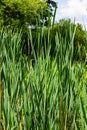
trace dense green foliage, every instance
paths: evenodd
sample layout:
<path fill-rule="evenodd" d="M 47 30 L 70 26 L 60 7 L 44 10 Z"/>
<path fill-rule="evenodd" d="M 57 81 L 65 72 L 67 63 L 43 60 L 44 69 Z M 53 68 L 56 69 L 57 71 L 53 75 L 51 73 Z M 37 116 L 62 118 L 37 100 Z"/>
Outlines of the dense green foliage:
<path fill-rule="evenodd" d="M 43 25 L 40 22 L 45 22 L 44 25 L 51 25 L 51 21 L 50 19 L 52 15 L 54 16 L 53 23 L 54 24 L 55 15 L 57 6 L 56 2 L 49 0 L 45 2 L 46 1 L 41 1 L 39 0 L 31 2 L 31 0 L 28 0 L 27 2 L 20 0 L 21 1 L 13 0 L 9 1 L 7 0 L 3 0 L 0 4 L 1 8 L 0 9 L 0 20 L 1 28 L 7 26 L 8 26 L 13 29 L 15 28 L 18 29 L 22 28 L 22 38 L 21 49 L 23 54 L 27 54 L 28 56 L 28 42 L 27 44 L 28 38 L 28 25 L 36 25 L 36 22 L 39 27 Z M 44 35 L 43 33 L 43 38 L 40 36 L 42 39 L 40 42 L 44 42 L 39 46 L 43 46 L 42 45 L 45 41 L 47 45 L 48 43 L 46 42 L 48 38 L 48 34 L 49 36 L 50 34 L 51 52 L 51 56 L 53 57 L 55 54 L 55 45 L 56 47 L 55 41 L 55 37 L 56 33 L 61 33 L 62 35 L 62 37 L 67 37 L 68 40 L 69 38 L 69 28 L 68 28 L 71 23 L 71 28 L 73 31 L 76 25 L 77 27 L 76 32 L 74 40 L 74 52 L 73 59 L 78 61 L 79 60 L 85 60 L 86 53 L 86 49 L 85 49 L 87 41 L 86 38 L 86 33 L 83 29 L 81 24 L 76 24 L 70 21 L 70 18 L 69 20 L 65 20 L 63 19 L 59 21 L 59 22 L 52 26 L 45 28 Z M 33 42 L 35 50 L 37 53 L 38 43 L 38 30 L 40 33 L 42 29 L 41 28 L 39 29 L 35 28 L 37 29 L 33 30 Z M 37 23 L 37 18 L 40 21 Z M 48 29 L 49 31 L 50 29 L 49 34 L 48 33 Z M 50 17 L 49 15 L 50 13 Z M 67 36 L 66 34 L 67 32 Z M 44 38 L 45 36 L 45 40 Z"/>
<path fill-rule="evenodd" d="M 59 28 L 62 35 L 64 37 L 65 37 L 67 32 L 68 36 L 67 34 L 67 41 L 69 37 L 68 34 L 69 36 L 68 32 L 69 34 L 69 27 L 67 27 L 71 25 L 71 30 L 75 30 L 74 29 L 76 26 L 76 31 L 74 39 L 74 53 L 73 58 L 76 60 L 85 60 L 86 52 L 85 47 L 87 43 L 86 32 L 83 28 L 81 24 L 78 23 L 76 24 L 70 21 L 72 20 L 68 19 L 70 20 L 66 20 L 62 19 L 64 20 L 60 20 L 58 24 L 59 24 Z M 57 26 L 56 28 L 58 28 Z"/>
<path fill-rule="evenodd" d="M 43 23 L 45 25 L 51 24 L 51 19 L 55 14 L 56 9 L 57 7 L 56 2 L 49 0 L 48 1 L 42 0 L 44 1 L 38 0 L 26 0 L 28 1 L 24 0 L 1 0 L 0 5 L 0 28 L 6 28 L 4 27 L 12 28 L 12 30 L 16 30 L 21 29 L 22 31 L 22 42 L 20 43 L 21 47 L 20 45 L 21 53 L 23 54 L 27 54 L 29 58 L 29 52 L 30 54 L 28 46 L 31 46 L 29 45 L 28 44 L 28 27 L 32 27 L 33 24 L 35 28 L 36 24 L 37 25 L 41 27 Z M 54 23 L 54 18 L 53 21 Z M 38 21 L 40 22 L 37 22 Z"/>
<path fill-rule="evenodd" d="M 15 27 L 15 26 L 19 27 L 20 25 L 20 27 L 27 24 L 31 25 L 35 24 L 34 25 L 36 24 L 36 19 L 38 19 L 39 15 L 43 15 L 46 12 L 47 6 L 46 2 L 43 0 L 44 1 L 38 0 L 26 0 L 28 1 L 24 0 L 2 0 L 2 2 L 0 2 L 0 25 Z M 44 19 L 43 17 L 42 21 Z"/>
<path fill-rule="evenodd" d="M 41 41 L 43 42 L 42 45 L 45 42 L 42 41 L 46 40 L 47 42 L 45 43 L 50 44 L 48 42 L 46 39 L 48 39 L 48 35 L 50 37 L 49 41 L 50 39 L 51 49 L 51 55 L 52 57 L 55 56 L 55 48 L 56 46 L 55 35 L 58 33 L 59 36 L 60 34 L 63 39 L 66 38 L 66 42 L 70 40 L 71 38 L 70 30 L 74 30 L 76 26 L 76 30 L 73 45 L 74 43 L 74 47 L 73 50 L 74 48 L 73 60 L 78 61 L 82 61 L 80 60 L 84 61 L 86 56 L 86 45 L 87 43 L 86 32 L 83 28 L 82 25 L 77 23 L 78 24 L 72 23 L 70 19 L 67 20 L 63 19 L 61 20 L 53 26 L 52 26 L 49 28 L 44 28 L 44 32 L 43 37 Z M 35 38 L 36 37 L 38 37 L 37 32 L 40 31 L 38 32 L 42 32 L 41 29 L 37 29 L 39 30 L 37 31 L 33 35 L 34 38 L 32 38 L 36 40 L 33 41 L 37 40 Z M 35 48 L 37 49 L 37 41 L 34 43 L 36 44 Z M 68 45 L 70 43 L 67 43 L 67 47 Z M 70 27 L 71 25 L 71 29 Z M 45 40 L 44 38 L 45 37 Z M 38 38 L 37 39 L 38 41 Z"/>
<path fill-rule="evenodd" d="M 0 5 L 0 26 L 4 25 L 5 26 L 11 26 L 12 28 L 14 27 L 18 27 L 18 28 L 25 25 L 36 25 L 37 19 L 41 20 L 39 22 L 41 26 L 43 22 L 46 25 L 50 24 L 49 23 L 48 17 L 50 17 L 54 16 L 54 11 L 56 7 L 57 9 L 57 5 L 56 2 L 55 2 L 51 0 L 46 0 L 48 1 L 42 0 L 43 1 L 39 0 L 26 0 L 28 1 L 24 0 L 1 0 Z"/>
<path fill-rule="evenodd" d="M 27 57 L 23 57 L 20 54 L 21 32 L 13 32 L 9 30 L 5 30 L 0 33 L 0 44 L 1 42 L 0 50 L 2 62 L 2 76 L 1 74 L 2 80 L 2 94 L 1 98 L 2 102 L 0 102 L 1 107 L 1 111 L 0 124 L 3 129 L 9 130 L 14 129 L 19 130 L 23 129 L 27 130 L 29 129 L 36 130 L 34 129 L 43 130 L 51 130 L 55 129 L 60 130 L 74 130 L 72 129 L 82 130 L 87 129 L 87 117 L 86 119 L 87 108 L 86 106 L 87 102 L 86 97 L 87 93 L 86 88 L 87 84 L 86 82 L 87 78 L 87 74 L 85 64 L 80 63 L 72 64 L 73 49 L 73 45 L 76 29 L 70 30 L 69 39 L 63 38 L 61 34 L 56 33 L 55 39 L 56 43 L 56 53 L 55 58 L 51 61 L 50 54 L 50 45 L 45 48 L 45 43 L 44 43 L 45 52 L 42 48 L 41 52 L 43 53 L 38 53 L 40 52 L 39 48 L 36 56 L 32 41 L 32 33 L 33 32 L 29 31 L 29 36 L 31 43 L 32 49 L 32 53 L 34 56 L 34 65 L 32 65 L 32 59 L 30 63 L 30 67 L 28 66 Z M 48 36 L 47 42 L 50 44 L 50 37 Z M 44 28 L 40 36 L 43 37 Z M 40 44 L 39 37 L 38 39 L 38 47 Z M 67 43 L 69 43 L 68 45 L 67 47 Z"/>
<path fill-rule="evenodd" d="M 87 40 L 86 31 L 82 29 L 82 25 L 73 23 L 69 20 L 60 20 L 58 23 L 54 24 L 56 9 L 56 3 L 51 0 L 43 1 L 45 0 L 26 0 L 1 0 L 0 3 L 0 130 L 62 130 L 87 130 L 87 68 L 85 61 L 85 57 L 87 49 Z M 54 16 L 53 22 L 52 26 L 51 24 L 50 16 Z M 35 25 L 33 29 L 28 27 L 27 25 Z M 40 22 L 45 21 L 42 27 Z M 39 17 L 39 22 L 36 21 Z M 43 26 L 47 24 L 49 26 Z M 83 62 L 77 62 L 81 60 Z M 28 56 L 26 54 L 27 51 Z M 28 57 L 29 55 L 32 57 Z"/>

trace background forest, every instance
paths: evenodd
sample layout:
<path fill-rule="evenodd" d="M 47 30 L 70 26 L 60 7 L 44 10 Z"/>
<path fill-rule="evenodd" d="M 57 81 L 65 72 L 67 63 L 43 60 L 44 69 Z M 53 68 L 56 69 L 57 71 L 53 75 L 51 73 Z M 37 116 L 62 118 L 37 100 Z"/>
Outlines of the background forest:
<path fill-rule="evenodd" d="M 73 22 L 69 19 L 62 19 L 58 22 L 55 22 L 56 11 L 58 7 L 56 2 L 52 0 L 5 0 L 1 0 L 0 3 L 0 130 L 86 130 L 87 128 L 87 80 L 87 31 L 83 29 L 83 27 L 81 24 Z"/>

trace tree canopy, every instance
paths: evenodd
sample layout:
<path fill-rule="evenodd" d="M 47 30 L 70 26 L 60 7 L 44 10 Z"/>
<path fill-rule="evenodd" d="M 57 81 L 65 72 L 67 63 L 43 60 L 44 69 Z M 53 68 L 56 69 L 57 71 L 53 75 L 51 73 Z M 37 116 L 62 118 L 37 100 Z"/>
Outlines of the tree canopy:
<path fill-rule="evenodd" d="M 37 19 L 39 15 L 43 15 L 46 11 L 47 7 L 47 4 L 45 0 L 32 0 L 34 1 L 30 0 L 2 0 L 0 3 L 0 24 L 5 25 L 3 26 L 10 25 L 14 25 L 12 26 L 16 25 L 21 26 L 25 24 L 34 25 L 36 22 L 36 17 Z"/>

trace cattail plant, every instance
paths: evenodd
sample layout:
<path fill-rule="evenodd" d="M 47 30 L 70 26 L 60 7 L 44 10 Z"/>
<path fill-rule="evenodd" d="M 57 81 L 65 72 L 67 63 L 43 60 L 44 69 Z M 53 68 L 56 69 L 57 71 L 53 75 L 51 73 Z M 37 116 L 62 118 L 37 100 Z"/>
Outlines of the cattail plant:
<path fill-rule="evenodd" d="M 10 30 L 3 30 L 0 34 L 0 42 L 3 48 L 0 47 L 2 58 L 1 71 L 2 93 L 0 97 L 0 122 L 2 129 L 6 130 L 10 130 L 14 129 L 19 130 L 72 130 L 87 130 L 87 106 L 86 97 L 87 93 L 86 88 L 87 85 L 86 80 L 87 80 L 85 64 L 79 63 L 73 63 L 73 45 L 75 32 L 76 28 L 72 29 L 70 24 L 66 29 L 66 36 L 62 38 L 59 28 L 55 36 L 55 49 L 54 47 L 55 54 L 53 58 L 51 56 L 51 36 L 50 38 L 51 30 L 50 26 L 47 33 L 47 38 L 44 26 L 39 32 L 37 28 L 37 35 L 36 40 L 33 40 L 33 34 L 31 30 L 29 30 L 28 34 L 31 47 L 31 59 L 28 67 L 28 60 L 27 56 L 23 56 L 20 54 L 21 38 L 21 32 L 13 32 Z M 38 48 L 35 51 L 35 45 Z M 35 62 L 32 64 L 32 60 Z M 0 90 L 1 93 L 1 87 Z"/>

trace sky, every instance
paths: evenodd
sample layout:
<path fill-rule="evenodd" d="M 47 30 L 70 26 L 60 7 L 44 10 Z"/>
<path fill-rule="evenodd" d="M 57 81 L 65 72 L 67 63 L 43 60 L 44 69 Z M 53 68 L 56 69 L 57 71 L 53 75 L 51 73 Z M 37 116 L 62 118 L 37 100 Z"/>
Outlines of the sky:
<path fill-rule="evenodd" d="M 58 3 L 58 7 L 56 17 L 56 22 L 63 18 L 68 19 L 66 18 L 70 18 L 73 22 L 75 20 L 76 23 L 80 23 L 84 26 L 83 27 L 87 29 L 87 0 L 53 0 Z"/>

